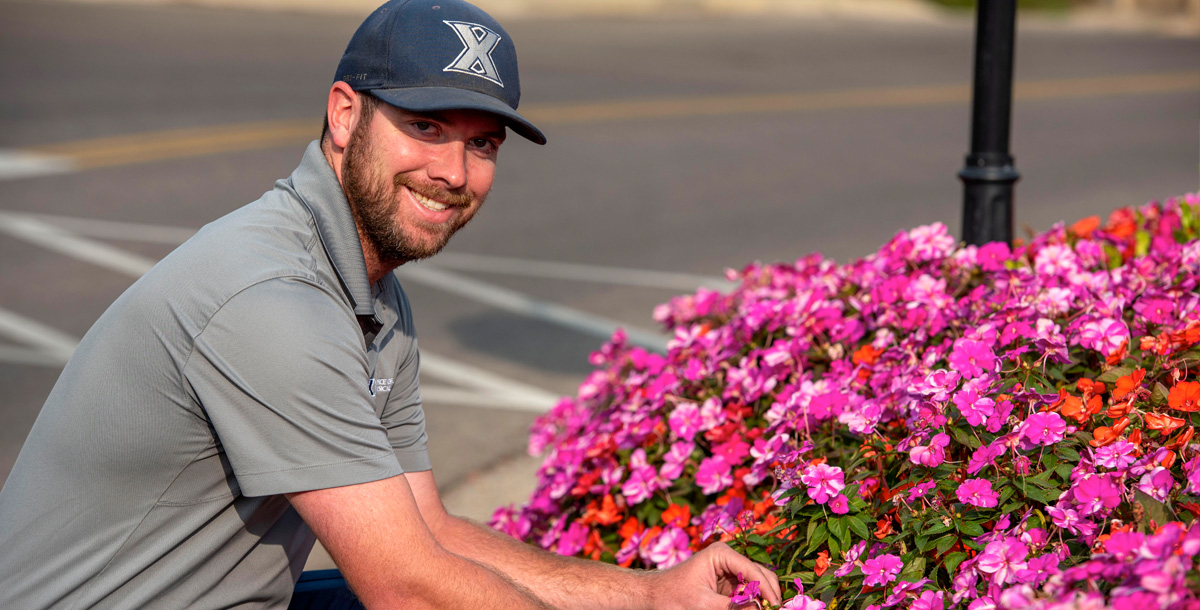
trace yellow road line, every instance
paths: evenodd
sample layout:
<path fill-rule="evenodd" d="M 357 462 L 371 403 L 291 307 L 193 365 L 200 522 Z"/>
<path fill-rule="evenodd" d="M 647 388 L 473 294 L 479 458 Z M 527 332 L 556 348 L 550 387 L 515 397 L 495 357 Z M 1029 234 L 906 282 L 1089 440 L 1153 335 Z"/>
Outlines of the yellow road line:
<path fill-rule="evenodd" d="M 828 110 L 926 106 L 970 102 L 970 88 L 964 85 L 863 89 L 811 93 L 664 98 L 648 100 L 620 100 L 607 102 L 528 105 L 522 111 L 532 121 L 542 126 L 573 125 L 625 120 L 798 112 Z M 155 132 L 71 142 L 37 148 L 33 152 L 67 157 L 77 168 L 94 168 L 264 148 L 307 141 L 319 137 L 320 119 L 304 119 Z M 1015 100 L 1043 100 L 1200 91 L 1200 71 L 1157 74 L 1017 82 L 1014 88 Z"/>

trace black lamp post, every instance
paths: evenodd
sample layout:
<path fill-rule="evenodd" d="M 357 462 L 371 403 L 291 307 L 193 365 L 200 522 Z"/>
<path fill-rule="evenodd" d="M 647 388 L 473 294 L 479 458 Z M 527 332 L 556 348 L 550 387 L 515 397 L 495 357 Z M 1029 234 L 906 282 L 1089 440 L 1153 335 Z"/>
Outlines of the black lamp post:
<path fill-rule="evenodd" d="M 994 241 L 1011 242 L 1013 221 L 1013 185 L 1019 178 L 1009 151 L 1016 6 L 1016 0 L 978 0 L 972 112 L 971 152 L 966 156 L 965 165 L 958 175 L 964 184 L 963 238 L 966 243 L 977 245 Z"/>

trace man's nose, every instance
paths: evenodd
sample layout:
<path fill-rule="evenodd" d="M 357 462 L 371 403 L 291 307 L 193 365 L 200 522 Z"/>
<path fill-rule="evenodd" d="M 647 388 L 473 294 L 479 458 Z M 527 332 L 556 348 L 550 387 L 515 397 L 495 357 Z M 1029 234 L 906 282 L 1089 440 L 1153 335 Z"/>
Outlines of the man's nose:
<path fill-rule="evenodd" d="M 448 189 L 459 189 L 467 184 L 467 171 L 465 143 L 458 141 L 449 141 L 438 145 L 436 153 L 428 169 L 430 179 L 440 182 Z"/>

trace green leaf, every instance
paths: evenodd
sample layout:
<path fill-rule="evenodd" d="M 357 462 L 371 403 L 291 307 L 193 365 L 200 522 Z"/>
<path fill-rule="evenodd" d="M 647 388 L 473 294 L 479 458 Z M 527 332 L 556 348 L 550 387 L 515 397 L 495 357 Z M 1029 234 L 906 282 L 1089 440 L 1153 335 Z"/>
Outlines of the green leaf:
<path fill-rule="evenodd" d="M 1135 235 L 1136 239 L 1135 254 L 1138 258 L 1144 256 L 1148 253 L 1152 238 L 1150 233 L 1147 231 L 1139 229 Z"/>
<path fill-rule="evenodd" d="M 1167 505 L 1153 498 L 1139 489 L 1134 489 L 1135 500 L 1140 503 L 1145 508 L 1146 516 L 1154 520 L 1155 523 L 1160 526 L 1173 521 L 1177 521 L 1178 517 L 1174 513 Z"/>
<path fill-rule="evenodd" d="M 924 576 L 925 566 L 926 561 L 925 557 L 917 556 L 906 563 L 899 576 L 900 580 L 905 580 L 911 582 L 918 580 Z"/>
<path fill-rule="evenodd" d="M 1063 479 L 1064 481 L 1069 480 L 1071 473 L 1075 466 L 1074 464 L 1065 463 L 1059 465 L 1055 470 L 1055 471 L 1059 478 Z"/>
<path fill-rule="evenodd" d="M 1026 497 L 1040 503 L 1049 505 L 1056 502 L 1061 494 L 1061 490 L 1053 489 L 1047 490 L 1041 489 L 1035 486 L 1031 486 L 1027 485 L 1023 492 Z"/>
<path fill-rule="evenodd" d="M 1108 370 L 1099 376 L 1096 380 L 1105 383 L 1115 383 L 1119 378 L 1133 374 L 1133 368 L 1118 366 Z"/>
<path fill-rule="evenodd" d="M 985 533 L 981 525 L 977 522 L 968 521 L 958 522 L 957 527 L 958 531 L 966 535 L 974 537 L 981 536 Z"/>
<path fill-rule="evenodd" d="M 831 584 L 834 580 L 834 570 L 829 570 L 813 585 L 808 595 L 817 595 Z"/>
<path fill-rule="evenodd" d="M 848 542 L 849 532 L 848 525 L 845 523 L 846 517 L 839 517 L 827 520 L 827 525 L 830 530 L 832 535 L 837 537 L 842 542 Z"/>
<path fill-rule="evenodd" d="M 919 552 L 925 552 L 928 547 L 930 536 L 922 534 L 915 537 L 914 544 Z"/>
<path fill-rule="evenodd" d="M 1031 483 L 1045 489 L 1052 489 L 1057 487 L 1056 483 L 1050 480 L 1051 471 L 1046 471 L 1033 476 L 1027 477 L 1024 479 L 1026 483 Z"/>
<path fill-rule="evenodd" d="M 952 433 L 959 442 L 972 448 L 979 448 L 982 443 L 966 430 L 959 427 L 951 428 Z"/>
<path fill-rule="evenodd" d="M 1076 463 L 1079 461 L 1080 455 L 1075 449 L 1066 444 L 1060 443 L 1055 447 L 1055 453 L 1064 459 Z"/>
<path fill-rule="evenodd" d="M 956 569 L 963 561 L 967 559 L 967 553 L 960 551 L 959 551 L 948 554 L 945 558 L 942 563 L 948 574 L 952 579 Z"/>
<path fill-rule="evenodd" d="M 1167 404 L 1169 397 L 1169 389 L 1160 382 L 1156 382 L 1153 392 L 1150 399 L 1152 404 Z"/>
<path fill-rule="evenodd" d="M 948 550 L 954 545 L 958 538 L 958 536 L 954 534 L 948 534 L 938 539 L 935 543 L 935 550 L 938 555 L 944 554 Z"/>
<path fill-rule="evenodd" d="M 1058 463 L 1058 457 L 1054 453 L 1050 453 L 1042 456 L 1042 464 L 1044 468 L 1048 471 L 1052 471 L 1056 467 Z"/>
<path fill-rule="evenodd" d="M 849 518 L 848 526 L 860 539 L 870 539 L 870 530 L 866 523 L 857 516 Z"/>
<path fill-rule="evenodd" d="M 949 531 L 953 529 L 952 525 L 947 525 L 940 522 L 936 522 L 923 532 L 930 536 L 931 536 L 943 533 Z"/>
<path fill-rule="evenodd" d="M 752 560 L 762 564 L 766 564 L 770 563 L 770 558 L 764 548 L 755 546 L 752 546 L 746 550 L 746 556 Z"/>
<path fill-rule="evenodd" d="M 805 552 L 806 555 L 812 553 L 828 540 L 829 536 L 829 531 L 825 524 L 821 522 L 816 528 L 812 536 L 809 537 L 808 542 L 808 546 Z"/>

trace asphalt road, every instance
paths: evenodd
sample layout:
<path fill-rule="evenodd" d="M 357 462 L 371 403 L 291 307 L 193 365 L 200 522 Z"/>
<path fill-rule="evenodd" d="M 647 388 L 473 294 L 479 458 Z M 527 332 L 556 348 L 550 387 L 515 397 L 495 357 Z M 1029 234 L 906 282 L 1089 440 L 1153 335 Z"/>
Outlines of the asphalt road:
<path fill-rule="evenodd" d="M 751 260 L 791 260 L 816 250 L 842 261 L 870 252 L 898 230 L 939 220 L 959 233 L 961 188 L 956 178 L 968 141 L 973 28 L 968 21 L 927 24 L 808 19 L 507 20 L 521 58 L 524 111 L 545 129 L 551 143 L 543 148 L 513 137 L 503 146 L 498 183 L 482 214 L 446 249 L 449 255 L 400 272 L 413 303 L 428 367 L 423 373 L 433 459 L 442 487 L 451 489 L 491 465 L 522 452 L 534 411 L 558 394 L 572 393 L 589 369 L 586 356 L 616 324 L 643 331 L 653 344 L 652 306 Z M 332 69 L 360 17 L 5 1 L 0 3 L 0 481 L 7 472 L 73 344 L 140 272 L 195 228 L 254 199 L 296 166 L 307 140 L 317 137 Z M 1023 177 L 1017 188 L 1017 222 L 1035 229 L 1198 189 L 1200 40 L 1074 31 L 1023 23 L 1017 43 L 1017 88 L 1012 149 Z"/>

